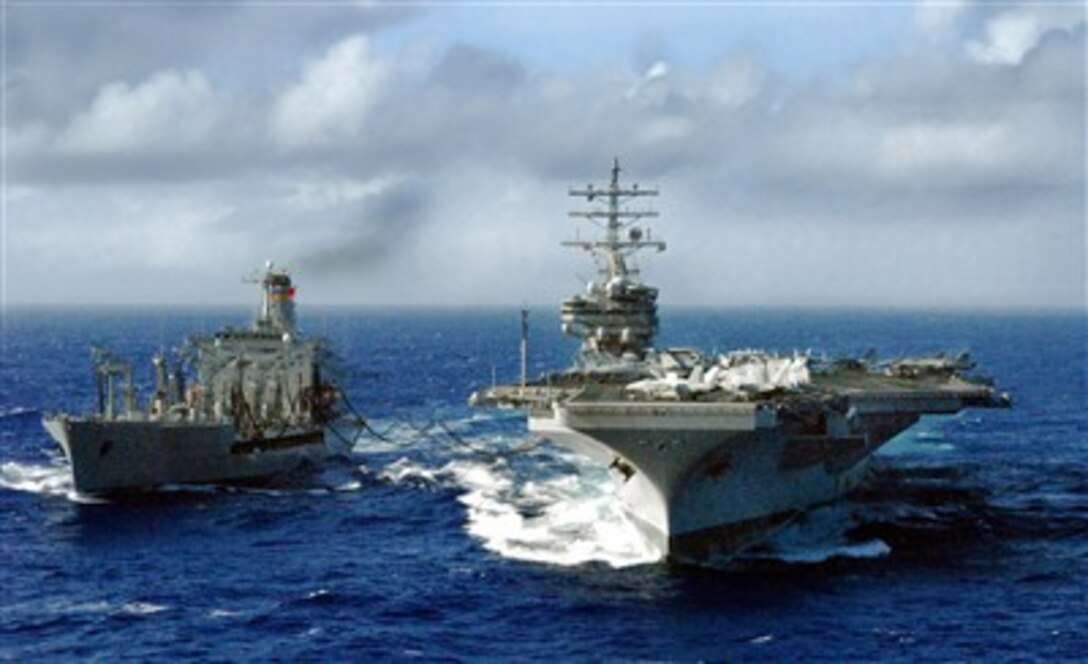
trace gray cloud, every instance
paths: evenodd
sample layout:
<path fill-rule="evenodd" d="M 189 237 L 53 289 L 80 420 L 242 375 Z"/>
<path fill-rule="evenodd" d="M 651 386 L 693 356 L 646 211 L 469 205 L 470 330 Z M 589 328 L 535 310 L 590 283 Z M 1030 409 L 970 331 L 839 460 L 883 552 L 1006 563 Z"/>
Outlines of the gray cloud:
<path fill-rule="evenodd" d="M 64 267 L 45 271 L 15 256 L 10 267 L 24 298 L 46 297 L 29 284 L 69 270 L 109 271 L 110 266 L 76 261 L 64 253 L 65 201 L 101 210 L 92 216 L 112 235 L 98 241 L 118 253 L 131 226 L 106 221 L 153 209 L 146 221 L 168 235 L 180 226 L 213 234 L 234 249 L 215 260 L 287 257 L 322 279 L 357 267 L 382 284 L 359 297 L 398 300 L 419 297 L 468 302 L 494 299 L 487 285 L 533 274 L 508 300 L 555 299 L 547 275 L 572 271 L 554 243 L 565 234 L 566 185 L 602 179 L 613 154 L 621 157 L 632 177 L 662 185 L 662 224 L 679 256 L 654 261 L 654 273 L 674 301 L 861 303 L 1079 304 L 1084 302 L 1085 27 L 1073 14 L 1046 14 L 1035 33 L 1011 42 L 1000 26 L 1031 17 L 1032 7 L 967 7 L 920 18 L 918 43 L 828 80 L 799 84 L 782 80 L 757 57 L 740 53 L 697 72 L 667 62 L 667 34 L 635 44 L 637 70 L 591 62 L 577 75 L 558 74 L 464 40 L 442 49 L 416 44 L 389 46 L 382 32 L 413 18 L 414 10 L 342 7 L 305 8 L 228 6 L 61 10 L 23 6 L 9 8 L 8 126 L 11 242 L 31 243 Z M 185 261 L 158 260 L 143 267 L 176 270 L 199 259 L 196 243 Z M 200 203 L 155 206 L 165 190 Z M 875 262 L 856 257 L 878 255 L 898 243 L 899 253 Z M 957 270 L 957 249 L 978 254 Z M 421 237 L 445 239 L 440 256 Z M 452 262 L 466 266 L 454 279 L 447 268 Z"/>
<path fill-rule="evenodd" d="M 399 256 L 405 243 L 426 217 L 429 198 L 428 194 L 417 186 L 400 184 L 377 194 L 347 210 L 337 212 L 345 217 L 336 221 L 331 239 L 293 260 L 293 264 L 300 269 L 319 276 L 333 275 L 346 273 L 363 274 L 375 272 Z"/>
<path fill-rule="evenodd" d="M 430 79 L 433 84 L 450 89 L 457 93 L 468 96 L 483 94 L 499 94 L 508 92 L 526 79 L 527 74 L 523 65 L 514 58 L 466 44 L 454 44 L 447 52 L 432 72 Z"/>
<path fill-rule="evenodd" d="M 358 33 L 371 33 L 413 18 L 420 10 L 392 5 L 330 5 L 324 2 L 313 8 L 301 3 L 279 6 L 238 1 L 194 4 L 165 3 L 105 5 L 98 3 L 37 6 L 31 3 L 8 6 L 5 35 L 9 63 L 8 80 L 29 82 L 8 98 L 8 117 L 15 122 L 32 119 L 54 122 L 65 118 L 74 104 L 88 99 L 107 82 L 141 80 L 163 69 L 200 69 L 218 84 L 240 95 L 259 92 L 270 82 L 293 75 L 302 56 L 309 53 L 315 43 L 328 43 Z"/>

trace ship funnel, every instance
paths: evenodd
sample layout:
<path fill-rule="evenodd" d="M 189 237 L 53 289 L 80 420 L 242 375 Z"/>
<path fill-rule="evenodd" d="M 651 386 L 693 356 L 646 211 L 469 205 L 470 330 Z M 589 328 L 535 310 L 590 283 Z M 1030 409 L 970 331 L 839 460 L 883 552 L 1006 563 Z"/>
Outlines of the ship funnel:
<path fill-rule="evenodd" d="M 264 274 L 260 281 L 262 289 L 262 301 L 260 313 L 255 325 L 258 331 L 282 335 L 294 335 L 296 330 L 295 308 L 294 304 L 295 288 L 289 274 L 281 268 L 276 268 L 270 260 L 266 265 Z"/>

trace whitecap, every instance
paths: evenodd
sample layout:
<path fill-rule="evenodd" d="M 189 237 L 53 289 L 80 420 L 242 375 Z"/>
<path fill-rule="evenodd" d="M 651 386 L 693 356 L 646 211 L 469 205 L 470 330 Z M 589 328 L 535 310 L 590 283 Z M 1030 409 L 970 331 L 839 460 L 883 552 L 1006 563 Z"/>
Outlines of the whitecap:
<path fill-rule="evenodd" d="M 0 408 L 0 419 L 15 418 L 28 414 L 32 414 L 40 412 L 37 409 L 20 406 L 14 406 L 7 408 Z"/>
<path fill-rule="evenodd" d="M 93 601 L 95 602 L 63 603 L 55 603 L 50 606 L 50 609 L 57 613 L 72 614 L 97 613 L 107 613 L 112 610 L 111 604 L 106 601 Z"/>
<path fill-rule="evenodd" d="M 777 532 L 761 547 L 741 555 L 742 560 L 763 560 L 778 561 L 783 563 L 812 564 L 826 563 L 834 558 L 877 558 L 891 554 L 891 547 L 884 540 L 874 539 L 858 542 L 850 538 L 849 531 L 855 527 L 856 513 L 849 504 L 838 504 L 814 509 Z"/>
<path fill-rule="evenodd" d="M 808 564 L 819 564 L 835 558 L 866 559 L 881 558 L 891 553 L 891 547 L 878 537 L 864 542 L 798 550 L 778 552 L 775 557 L 782 562 Z"/>
<path fill-rule="evenodd" d="M 892 551 L 886 542 L 876 538 L 860 542 L 851 539 L 848 534 L 856 525 L 857 511 L 847 502 L 808 511 L 773 534 L 765 544 L 740 555 L 741 559 L 773 560 L 787 563 L 810 564 L 819 564 L 835 558 L 846 558 L 863 559 L 884 557 Z"/>
<path fill-rule="evenodd" d="M 222 491 L 222 487 L 218 485 L 205 483 L 200 484 L 165 484 L 157 486 L 155 491 L 161 493 L 216 493 Z"/>
<path fill-rule="evenodd" d="M 625 515 L 607 470 L 579 455 L 534 444 L 527 449 L 524 442 L 498 432 L 459 437 L 456 449 L 435 445 L 430 448 L 432 463 L 401 456 L 378 472 L 379 479 L 396 484 L 435 486 L 459 491 L 458 501 L 466 510 L 465 531 L 488 550 L 508 558 L 569 567 L 598 561 L 616 568 L 660 561 L 663 554 L 646 541 Z M 446 424 L 447 429 L 460 433 L 482 418 L 474 416 Z M 511 461 L 529 450 L 542 457 L 542 464 L 516 464 Z M 436 429 L 429 438 L 436 440 L 445 432 Z M 418 442 L 420 432 L 412 429 Z"/>
<path fill-rule="evenodd" d="M 432 483 L 439 483 L 435 470 L 404 457 L 390 464 L 379 474 L 379 478 L 396 484 L 410 481 Z"/>
<path fill-rule="evenodd" d="M 459 487 L 466 491 L 459 500 L 467 509 L 466 531 L 483 542 L 484 547 L 503 556 L 521 560 L 564 566 L 601 562 L 617 568 L 659 561 L 663 555 L 647 542 L 625 516 L 607 475 L 592 479 L 571 475 L 525 480 L 516 476 L 502 462 L 491 465 L 478 462 L 454 462 L 447 467 Z"/>
<path fill-rule="evenodd" d="M 939 422 L 928 422 L 924 419 L 915 428 L 901 433 L 879 449 L 879 455 L 884 456 L 919 455 L 938 453 L 945 453 L 956 449 L 955 445 L 947 441 L 947 437 Z"/>
<path fill-rule="evenodd" d="M 13 490 L 31 493 L 69 497 L 76 499 L 69 468 L 65 465 L 42 465 L 26 464 L 12 461 L 0 464 L 0 486 Z"/>
<path fill-rule="evenodd" d="M 169 607 L 149 602 L 138 601 L 123 603 L 118 609 L 118 613 L 130 615 L 150 615 L 168 610 Z"/>

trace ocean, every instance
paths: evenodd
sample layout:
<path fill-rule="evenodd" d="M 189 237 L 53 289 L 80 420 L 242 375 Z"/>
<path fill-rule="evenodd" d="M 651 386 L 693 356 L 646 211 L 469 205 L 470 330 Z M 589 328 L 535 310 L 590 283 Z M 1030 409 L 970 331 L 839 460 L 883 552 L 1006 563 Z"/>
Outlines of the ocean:
<path fill-rule="evenodd" d="M 883 448 L 869 482 L 843 501 L 813 510 L 776 535 L 766 548 L 723 568 L 666 566 L 638 536 L 612 497 L 607 470 L 547 442 L 532 441 L 519 412 L 470 409 L 465 402 L 474 389 L 518 376 L 519 315 L 516 309 L 301 308 L 303 331 L 326 336 L 342 359 L 343 388 L 379 435 L 361 434 L 349 455 L 313 472 L 248 487 L 180 487 L 110 502 L 74 496 L 56 447 L 41 428 L 42 412 L 92 408 L 89 346 L 103 345 L 135 361 L 139 383 L 151 382 L 151 354 L 178 345 L 186 334 L 247 323 L 246 309 L 9 308 L 5 311 L 0 396 L 0 659 L 396 660 L 415 659 L 750 661 L 1082 660 L 1088 652 L 1088 333 L 1084 314 L 1041 314 L 664 309 L 659 345 L 861 354 L 874 347 L 882 357 L 970 348 L 981 369 L 1014 397 L 1014 409 L 927 418 Z M 576 343 L 561 336 L 554 310 L 531 313 L 530 371 L 535 374 L 569 365 Z"/>

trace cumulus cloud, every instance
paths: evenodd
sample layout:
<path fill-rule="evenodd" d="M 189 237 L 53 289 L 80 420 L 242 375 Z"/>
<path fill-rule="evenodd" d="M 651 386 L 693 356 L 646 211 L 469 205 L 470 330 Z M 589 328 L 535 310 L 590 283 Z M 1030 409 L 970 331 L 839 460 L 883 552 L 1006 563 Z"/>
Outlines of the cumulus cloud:
<path fill-rule="evenodd" d="M 956 25 L 968 8 L 970 3 L 966 0 L 922 0 L 916 3 L 913 16 L 914 22 L 924 38 L 935 41 L 942 41 L 952 37 Z"/>
<path fill-rule="evenodd" d="M 374 104 L 388 75 L 388 67 L 373 54 L 365 36 L 357 35 L 332 45 L 322 57 L 307 64 L 299 81 L 285 91 L 274 104 L 271 119 L 271 133 L 281 145 L 291 148 L 328 146 L 344 140 L 352 140 L 359 137 L 367 121 L 367 113 Z"/>
<path fill-rule="evenodd" d="M 146 301 L 151 302 L 175 299 L 199 300 L 219 291 L 209 289 L 206 279 L 234 256 L 244 255 L 249 236 L 230 225 L 240 200 L 203 187 L 198 191 L 178 191 L 162 185 L 148 188 L 130 188 L 103 193 L 93 189 L 79 188 L 59 193 L 55 188 L 21 187 L 20 195 L 7 199 L 7 237 L 6 260 L 9 265 L 9 294 L 34 293 L 37 301 Z M 194 292 L 186 288 L 197 283 L 205 290 Z"/>
<path fill-rule="evenodd" d="M 952 126 L 919 124 L 891 128 L 883 136 L 880 143 L 878 161 L 883 171 L 893 178 L 914 178 L 923 173 L 934 172 L 938 174 L 965 169 L 987 169 L 1000 166 L 1015 156 L 1011 145 L 1009 131 L 1002 125 L 994 123 Z"/>
<path fill-rule="evenodd" d="M 145 81 L 132 86 L 124 82 L 114 82 L 102 87 L 88 109 L 77 114 L 57 139 L 61 149 L 78 153 L 122 153 L 146 150 L 174 150 L 194 147 L 208 139 L 219 118 L 219 102 L 204 75 L 197 71 L 170 71 L 158 72 Z"/>
<path fill-rule="evenodd" d="M 746 59 L 735 59 L 725 63 L 714 71 L 705 82 L 700 82 L 702 90 L 711 104 L 728 109 L 739 108 L 755 100 L 767 91 L 769 74 L 756 63 Z"/>
<path fill-rule="evenodd" d="M 1058 30 L 1069 31 L 1085 23 L 1085 10 L 1083 5 L 1025 5 L 998 12 L 985 23 L 985 34 L 982 38 L 968 42 L 965 47 L 966 53 L 974 60 L 981 63 L 999 65 L 1014 65 L 1019 63 L 1027 53 L 1038 45 L 1042 36 L 1051 31 Z"/>
<path fill-rule="evenodd" d="M 437 85 L 469 95 L 504 93 L 523 82 L 527 76 L 524 66 L 513 57 L 458 42 L 452 46 L 434 68 L 429 80 Z"/>
<path fill-rule="evenodd" d="M 229 1 L 210 3 L 8 3 L 4 36 L 8 59 L 5 83 L 11 87 L 7 100 L 8 118 L 16 123 L 34 119 L 54 124 L 70 116 L 74 101 L 87 99 L 112 81 L 144 81 L 156 72 L 172 70 L 214 72 L 216 80 L 229 82 L 237 93 L 248 92 L 251 86 L 275 88 L 282 82 L 281 76 L 294 72 L 299 62 L 313 55 L 315 44 L 331 44 L 355 34 L 364 34 L 405 23 L 420 14 L 419 8 L 381 3 L 320 3 L 322 7 L 310 9 L 294 4 Z"/>
<path fill-rule="evenodd" d="M 220 64 L 203 59 L 195 25 L 205 26 L 217 54 L 240 55 L 228 38 L 241 9 L 223 8 L 227 34 L 186 14 L 181 29 L 191 47 L 174 59 L 157 53 L 153 69 L 117 66 L 90 89 L 75 81 L 64 99 L 52 99 L 37 76 L 47 57 L 25 43 L 15 50 L 14 114 L 9 117 L 9 178 L 26 192 L 9 211 L 12 242 L 39 248 L 69 271 L 110 272 L 110 265 L 65 257 L 95 245 L 103 256 L 120 256 L 125 246 L 178 284 L 195 247 L 208 246 L 201 272 L 231 274 L 268 257 L 295 262 L 343 301 L 416 302 L 551 301 L 579 268 L 555 244 L 568 233 L 566 186 L 604 178 L 612 156 L 619 156 L 631 176 L 662 188 L 660 230 L 673 248 L 649 272 L 671 302 L 865 304 L 942 302 L 1060 304 L 1083 302 L 1083 216 L 1085 171 L 1084 12 L 930 2 L 915 12 L 916 38 L 942 40 L 943 48 L 895 49 L 806 84 L 784 79 L 754 50 L 725 54 L 701 68 L 670 60 L 661 44 L 631 67 L 606 59 L 565 73 L 462 36 L 447 44 L 397 42 L 349 21 L 310 20 L 306 39 L 284 53 L 273 44 Z M 16 255 L 11 270 L 25 285 L 58 279 Z M 94 221 L 65 242 L 62 233 L 85 208 Z M 282 8 L 258 20 L 289 41 L 279 26 Z M 142 205 L 122 205 L 112 197 L 119 191 Z M 25 298 L 42 295 L 30 285 Z"/>

